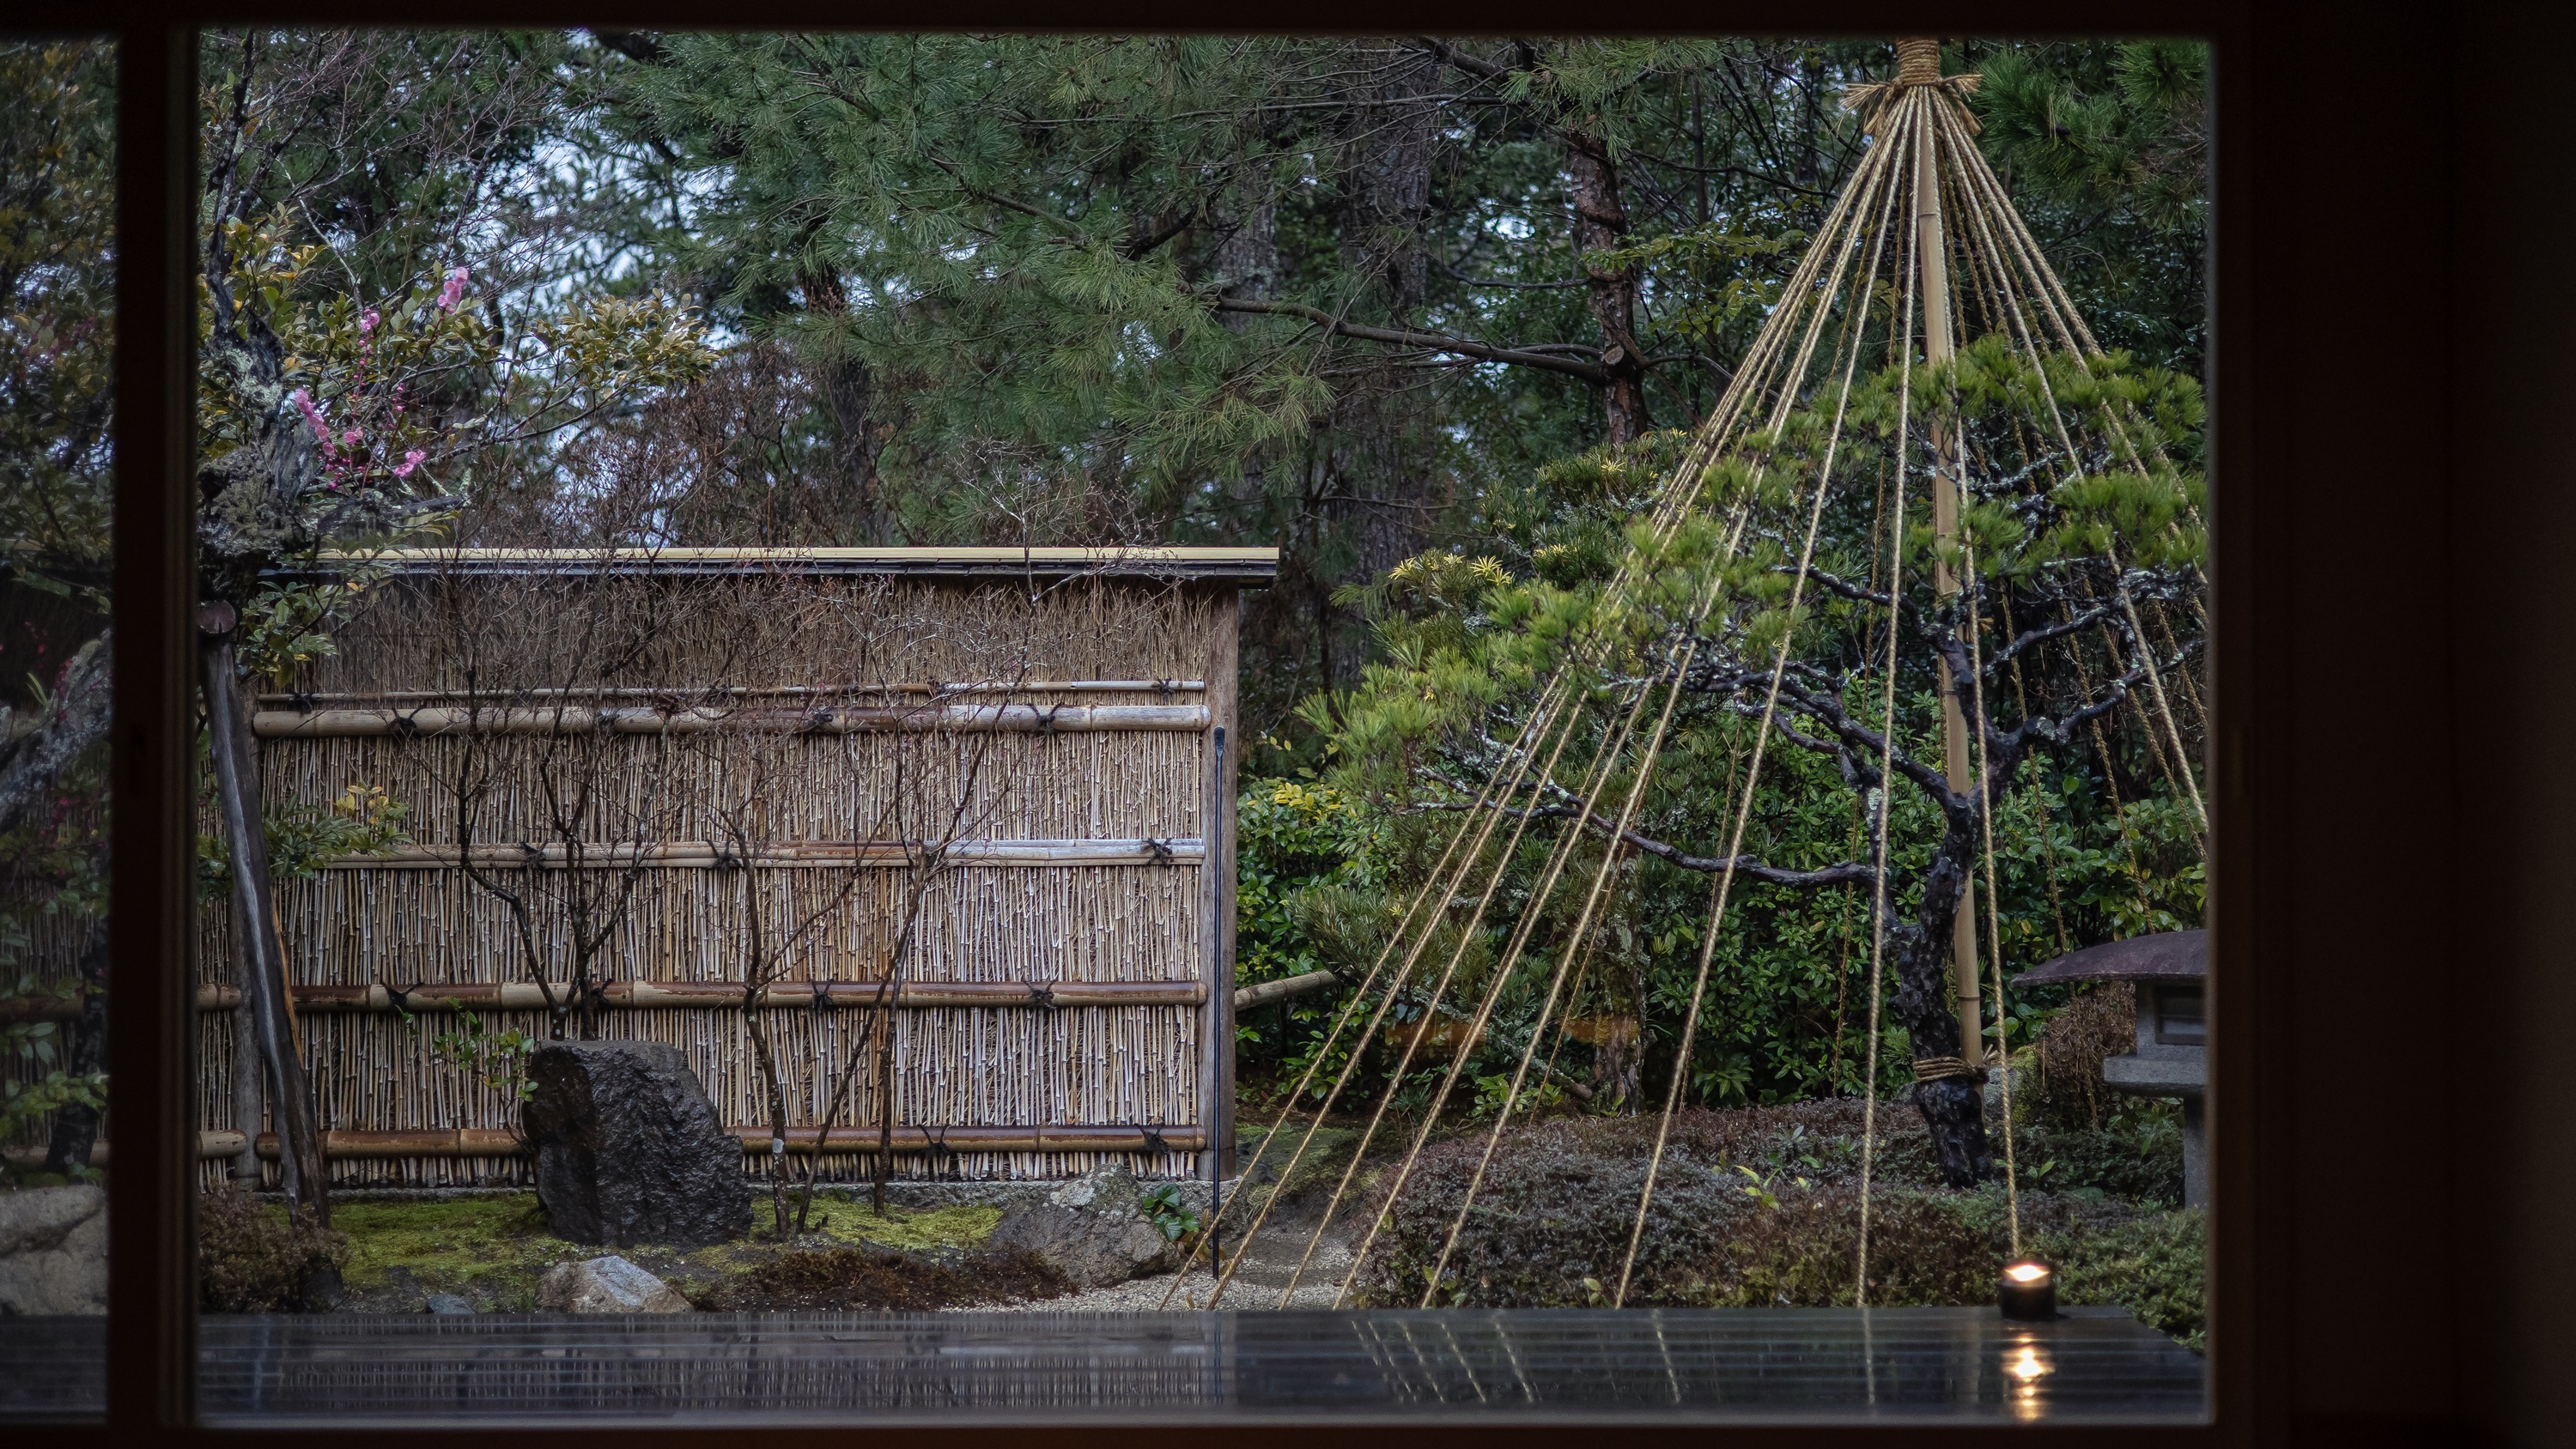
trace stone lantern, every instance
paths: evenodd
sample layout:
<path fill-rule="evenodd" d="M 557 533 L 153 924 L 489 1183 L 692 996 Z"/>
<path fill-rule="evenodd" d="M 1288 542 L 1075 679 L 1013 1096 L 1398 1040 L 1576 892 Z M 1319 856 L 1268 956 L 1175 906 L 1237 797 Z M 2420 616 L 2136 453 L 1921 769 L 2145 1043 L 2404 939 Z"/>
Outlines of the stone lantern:
<path fill-rule="evenodd" d="M 2131 1054 L 2106 1057 L 2101 1071 L 2109 1088 L 2135 1095 L 2179 1100 L 2183 1108 L 2184 1204 L 2203 1207 L 2208 1189 L 2203 1121 L 2207 1078 L 2205 998 L 2207 939 L 2203 929 L 2151 934 L 2080 950 L 2042 964 L 2018 976 L 2017 984 L 2027 986 L 2080 981 L 2124 980 L 2135 983 L 2137 991 L 2136 1048 Z"/>

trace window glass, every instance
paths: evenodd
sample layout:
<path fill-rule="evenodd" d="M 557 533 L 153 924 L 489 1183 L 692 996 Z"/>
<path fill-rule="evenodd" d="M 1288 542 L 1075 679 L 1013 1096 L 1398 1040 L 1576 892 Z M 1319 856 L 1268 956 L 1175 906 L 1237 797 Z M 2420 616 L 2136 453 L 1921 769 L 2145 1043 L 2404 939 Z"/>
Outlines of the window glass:
<path fill-rule="evenodd" d="M 206 720 L 199 981 L 204 1413 L 212 1420 L 750 1416 L 1629 1412 L 1685 1416 L 2197 1419 L 2203 1412 L 2203 405 L 2207 50 L 2195 42 L 1223 38 L 257 30 L 204 36 L 201 458 Z"/>
<path fill-rule="evenodd" d="M 113 333 L 115 49 L 105 41 L 0 39 L 0 956 L 0 1419 L 90 1417 L 103 1410 L 107 1276 L 107 1002 L 110 479 Z"/>

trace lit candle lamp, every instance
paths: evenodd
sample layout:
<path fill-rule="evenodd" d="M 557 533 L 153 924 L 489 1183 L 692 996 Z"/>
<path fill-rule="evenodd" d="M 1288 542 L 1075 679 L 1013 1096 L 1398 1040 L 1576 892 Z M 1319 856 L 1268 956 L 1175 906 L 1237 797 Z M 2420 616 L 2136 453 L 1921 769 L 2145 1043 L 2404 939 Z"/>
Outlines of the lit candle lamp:
<path fill-rule="evenodd" d="M 2046 1321 L 2056 1318 L 2056 1294 L 2053 1270 L 2044 1264 L 2031 1259 L 2006 1265 L 1998 1278 L 1999 1304 L 2003 1318 L 2020 1321 Z"/>

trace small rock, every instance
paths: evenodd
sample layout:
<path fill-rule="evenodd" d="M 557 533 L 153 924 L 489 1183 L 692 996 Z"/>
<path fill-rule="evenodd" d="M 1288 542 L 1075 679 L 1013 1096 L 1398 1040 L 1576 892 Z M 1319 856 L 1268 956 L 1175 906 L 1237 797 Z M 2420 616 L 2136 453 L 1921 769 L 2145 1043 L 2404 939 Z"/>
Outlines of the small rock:
<path fill-rule="evenodd" d="M 1042 1203 L 1011 1212 L 1000 1221 L 987 1243 L 992 1247 L 1021 1247 L 1042 1257 L 1082 1288 L 1101 1287 L 1171 1268 L 1178 1261 L 1175 1247 L 1150 1220 L 1140 1203 L 1141 1194 L 1132 1172 L 1122 1164 L 1098 1169 L 1059 1187 Z"/>
<path fill-rule="evenodd" d="M 751 1205 L 740 1142 L 729 1133 L 677 1047 L 643 1042 L 546 1042 L 535 1048 L 529 1070 L 533 1094 L 523 1110 L 524 1126 L 536 1151 L 538 1192 L 554 1233 L 571 1241 L 594 1244 L 700 1246 L 741 1238 L 750 1228 Z"/>
<path fill-rule="evenodd" d="M 104 1314 L 107 1306 L 107 1198 L 103 1189 L 90 1183 L 0 1192 L 0 1315 Z"/>
<path fill-rule="evenodd" d="M 688 1301 L 659 1277 L 621 1257 L 613 1256 L 558 1264 L 543 1275 L 537 1304 L 542 1311 L 582 1314 L 671 1314 L 691 1311 Z"/>
<path fill-rule="evenodd" d="M 426 1301 L 426 1311 L 432 1315 L 445 1316 L 473 1316 L 476 1311 L 472 1304 L 461 1296 L 450 1294 L 431 1295 Z"/>

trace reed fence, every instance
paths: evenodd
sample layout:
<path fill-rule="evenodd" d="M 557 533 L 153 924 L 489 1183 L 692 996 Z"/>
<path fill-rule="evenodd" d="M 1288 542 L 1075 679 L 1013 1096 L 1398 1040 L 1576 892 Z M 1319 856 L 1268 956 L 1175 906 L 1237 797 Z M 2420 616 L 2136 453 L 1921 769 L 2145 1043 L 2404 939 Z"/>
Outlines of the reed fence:
<path fill-rule="evenodd" d="M 455 554 L 396 558 L 326 659 L 255 688 L 264 791 L 280 818 L 328 821 L 357 789 L 404 806 L 403 844 L 322 858 L 277 888 L 297 1025 L 336 1182 L 427 1186 L 528 1181 L 531 1164 L 516 1149 L 516 1082 L 501 1034 L 662 1041 L 679 1048 L 746 1147 L 746 1173 L 768 1171 L 773 1090 L 753 1034 L 768 1043 L 799 1160 L 820 1145 L 825 1178 L 866 1174 L 889 1121 L 897 1176 L 1056 1177 L 1120 1159 L 1145 1176 L 1197 1175 L 1231 1152 L 1232 726 L 1238 591 L 1268 578 L 1270 550 L 744 552 Z M 230 1068 L 240 991 L 224 899 L 201 907 L 199 1127 L 210 1178 L 270 1124 L 241 1120 Z M 879 1091 L 872 1022 L 892 1020 L 891 1093 Z"/>

